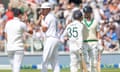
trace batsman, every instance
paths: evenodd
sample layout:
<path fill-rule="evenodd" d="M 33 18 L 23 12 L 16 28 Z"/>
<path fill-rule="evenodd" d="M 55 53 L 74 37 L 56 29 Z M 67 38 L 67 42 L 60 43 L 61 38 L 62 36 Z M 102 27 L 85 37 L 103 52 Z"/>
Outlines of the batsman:
<path fill-rule="evenodd" d="M 97 59 L 101 57 L 98 56 L 100 56 L 98 43 L 99 37 L 98 39 L 99 35 L 99 31 L 98 26 L 99 25 L 97 21 L 97 19 L 96 21 L 93 15 L 93 11 L 92 8 L 88 5 L 89 6 L 85 6 L 83 9 L 84 14 L 84 18 L 82 22 L 84 25 L 85 27 L 86 25 L 86 30 L 84 27 L 84 32 L 83 33 L 84 37 L 87 36 L 85 40 L 84 38 L 84 44 L 83 45 L 84 49 L 83 47 L 84 50 L 83 51 L 87 66 L 88 72 L 100 72 L 100 63 L 97 62 L 101 62 Z"/>
<path fill-rule="evenodd" d="M 82 63 L 84 62 L 84 58 L 82 52 L 82 50 L 83 46 L 82 48 L 83 44 L 83 28 L 84 28 L 82 23 L 81 25 L 81 22 L 83 18 L 82 12 L 79 10 L 75 10 L 73 13 L 73 19 L 74 19 L 72 23 L 68 24 L 66 28 L 63 33 L 61 39 L 62 37 L 62 41 L 64 41 L 64 39 L 67 39 L 69 43 L 70 55 L 70 72 L 78 72 L 80 64 L 81 66 L 81 68 L 86 68 L 86 66 L 84 64 L 86 63 Z M 80 68 L 81 72 L 84 72 L 81 70 Z M 86 70 L 83 71 L 86 72 Z M 81 60 L 82 62 L 80 62 Z"/>

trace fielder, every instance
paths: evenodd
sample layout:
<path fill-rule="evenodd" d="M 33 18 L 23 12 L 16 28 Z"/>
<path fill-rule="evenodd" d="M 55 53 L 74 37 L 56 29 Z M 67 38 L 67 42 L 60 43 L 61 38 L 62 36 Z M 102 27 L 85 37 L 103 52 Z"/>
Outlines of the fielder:
<path fill-rule="evenodd" d="M 58 49 L 57 44 L 58 46 L 58 41 L 57 26 L 57 19 L 53 13 L 51 11 L 51 4 L 47 2 L 46 2 L 41 5 L 42 14 L 41 12 L 42 16 L 42 22 L 41 20 L 42 24 L 41 22 L 42 30 L 45 34 L 45 40 L 43 52 L 43 57 L 42 68 L 42 72 L 47 72 L 48 63 L 50 63 L 52 67 L 53 72 L 60 72 L 60 70 L 58 60 Z"/>
<path fill-rule="evenodd" d="M 8 21 L 5 27 L 5 36 L 7 44 L 7 49 L 6 49 L 8 54 L 8 58 L 9 57 L 12 69 L 12 72 L 20 72 L 20 67 L 23 59 L 24 53 L 24 44 L 23 41 L 24 43 L 23 38 L 23 33 L 28 31 L 28 33 L 32 34 L 33 32 L 33 30 L 31 26 L 28 26 L 28 30 L 26 24 L 22 22 L 21 23 L 22 13 L 19 9 L 14 8 L 16 9 L 13 10 L 14 14 L 14 18 L 12 20 Z"/>
<path fill-rule="evenodd" d="M 88 72 L 97 72 L 97 64 L 98 56 L 101 56 L 99 55 L 98 54 L 98 49 L 99 51 L 98 44 L 98 34 L 99 36 L 98 31 L 98 27 L 99 23 L 94 19 L 92 12 L 92 8 L 89 6 L 85 6 L 83 9 L 84 14 L 84 18 L 82 22 L 86 27 L 86 30 L 84 27 L 84 33 L 83 31 L 84 35 L 83 33 L 84 37 L 87 35 L 87 36 L 88 37 L 84 38 L 84 49 L 83 47 L 84 51 L 84 55 L 86 62 L 88 70 Z"/>
<path fill-rule="evenodd" d="M 81 11 L 79 10 L 75 10 L 77 11 L 74 11 L 73 15 L 73 19 L 74 19 L 72 23 L 68 24 L 62 35 L 61 39 L 63 42 L 64 38 L 66 38 L 67 37 L 69 42 L 70 54 L 70 61 L 71 59 L 70 64 L 70 72 L 78 72 L 79 67 L 80 63 L 80 54 L 82 54 L 82 50 L 83 40 L 83 34 L 82 36 L 83 29 L 83 25 L 81 23 L 83 17 Z"/>

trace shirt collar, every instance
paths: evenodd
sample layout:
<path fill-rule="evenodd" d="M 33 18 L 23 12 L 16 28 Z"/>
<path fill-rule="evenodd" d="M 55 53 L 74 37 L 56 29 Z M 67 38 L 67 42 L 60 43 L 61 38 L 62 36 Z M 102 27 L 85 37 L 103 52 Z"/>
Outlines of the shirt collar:
<path fill-rule="evenodd" d="M 14 17 L 14 20 L 19 20 L 20 22 L 20 20 L 18 17 Z"/>
<path fill-rule="evenodd" d="M 73 21 L 75 22 L 79 22 L 80 24 L 80 21 L 76 20 Z"/>

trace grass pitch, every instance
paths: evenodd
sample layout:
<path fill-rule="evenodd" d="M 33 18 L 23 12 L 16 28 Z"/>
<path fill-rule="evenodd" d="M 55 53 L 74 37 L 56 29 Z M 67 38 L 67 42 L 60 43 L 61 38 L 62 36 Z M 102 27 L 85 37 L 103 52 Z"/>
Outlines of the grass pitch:
<path fill-rule="evenodd" d="M 102 72 L 120 72 L 120 69 L 112 69 L 108 68 L 110 69 L 102 69 Z M 40 70 L 32 69 L 22 69 L 21 72 L 42 72 Z M 68 69 L 62 69 L 61 72 L 70 72 L 70 70 Z M 0 72 L 11 72 L 11 70 L 0 70 Z M 50 69 L 48 72 L 52 72 Z"/>

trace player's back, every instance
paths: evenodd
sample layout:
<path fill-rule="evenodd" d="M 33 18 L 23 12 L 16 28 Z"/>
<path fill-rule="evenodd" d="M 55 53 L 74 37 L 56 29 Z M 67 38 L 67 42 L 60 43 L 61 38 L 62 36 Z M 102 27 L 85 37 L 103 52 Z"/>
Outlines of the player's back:
<path fill-rule="evenodd" d="M 82 33 L 83 29 L 83 25 L 78 21 L 76 20 L 74 21 L 70 24 L 68 25 L 66 29 L 67 31 L 67 33 L 69 40 L 70 47 L 73 47 L 76 49 L 80 47 L 80 45 L 83 45 L 81 44 L 83 41 L 83 37 Z M 69 48 L 71 49 L 73 48 Z"/>
<path fill-rule="evenodd" d="M 76 21 L 73 21 L 72 23 L 67 26 L 67 32 L 69 39 L 69 40 L 74 41 L 72 40 L 77 40 L 80 35 L 82 34 L 80 30 L 81 30 L 83 26 L 80 22 Z"/>
<path fill-rule="evenodd" d="M 7 35 L 7 46 L 12 47 L 14 50 L 16 46 L 23 46 L 23 36 L 22 38 L 23 34 L 24 30 L 25 30 L 26 26 L 23 22 L 20 22 L 18 18 L 13 18 L 15 19 L 8 21 L 10 22 L 7 22 L 5 29 L 5 31 Z M 14 45 L 14 49 L 13 47 Z M 11 50 L 12 50 L 12 49 L 11 48 Z"/>

